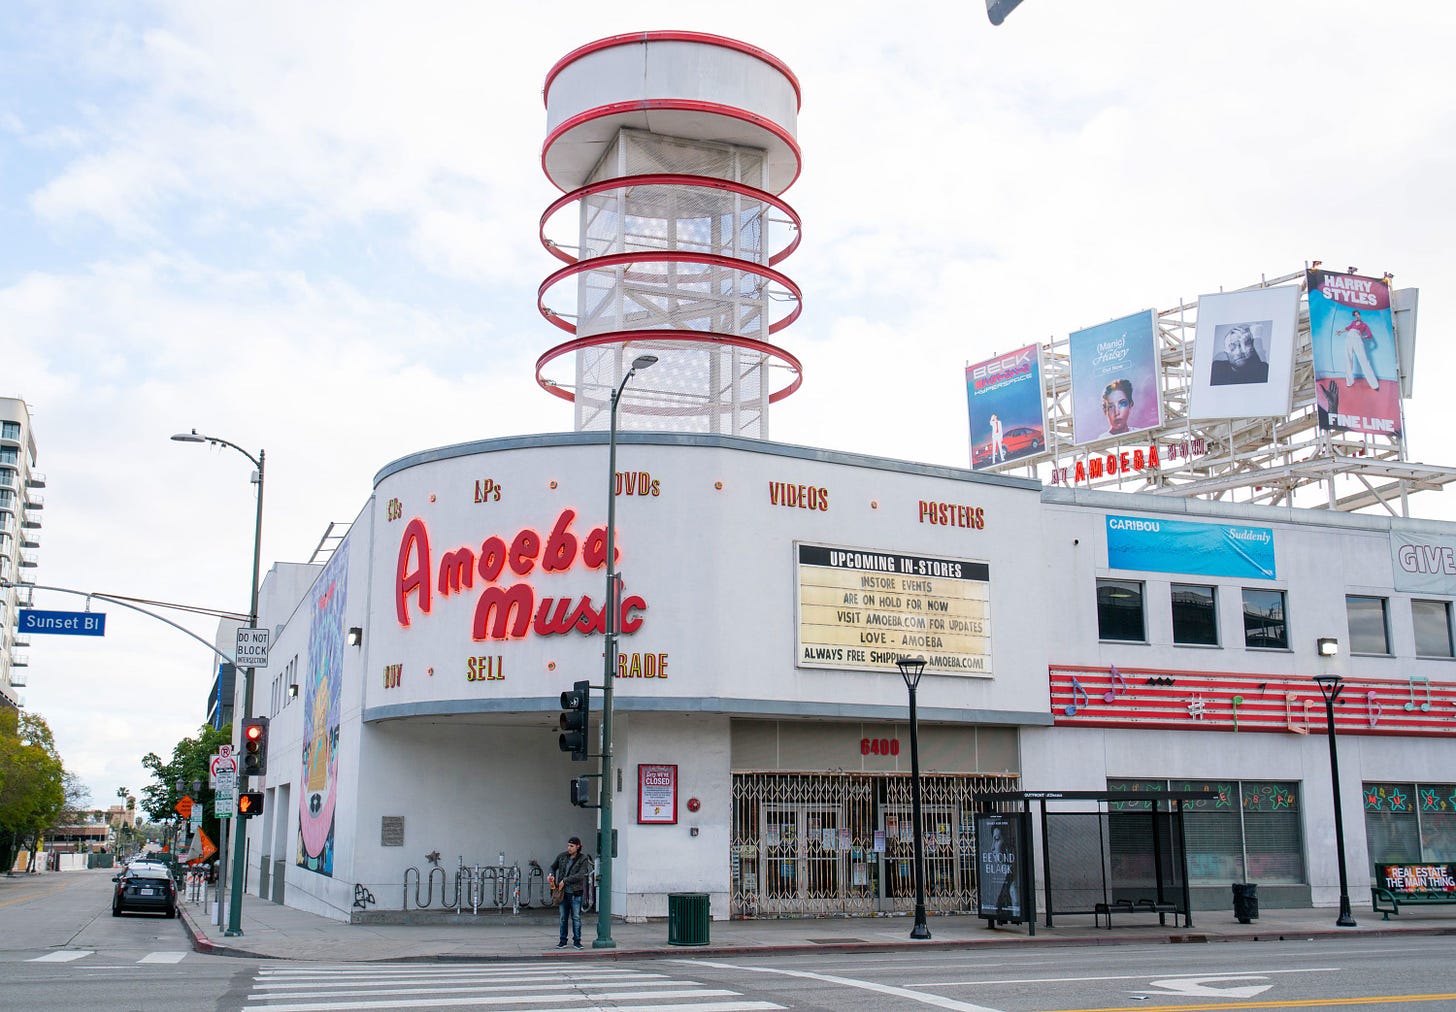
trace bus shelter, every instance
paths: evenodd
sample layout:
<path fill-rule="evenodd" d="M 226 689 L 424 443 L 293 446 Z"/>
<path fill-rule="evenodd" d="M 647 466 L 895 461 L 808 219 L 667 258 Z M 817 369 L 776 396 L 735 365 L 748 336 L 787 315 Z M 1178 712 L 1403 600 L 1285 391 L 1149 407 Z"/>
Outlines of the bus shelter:
<path fill-rule="evenodd" d="M 982 896 L 977 913 L 991 926 L 1008 923 L 1026 923 L 1031 934 L 1035 934 L 1037 866 L 1039 861 L 1045 924 L 1052 927 L 1056 915 L 1092 914 L 1095 924 L 1143 914 L 1156 915 L 1162 924 L 1170 914 L 1192 927 L 1183 804 L 1206 796 L 1200 791 L 1022 791 L 981 794 L 975 838 Z M 1036 854 L 1031 829 L 1033 817 L 1040 829 L 1040 853 Z"/>

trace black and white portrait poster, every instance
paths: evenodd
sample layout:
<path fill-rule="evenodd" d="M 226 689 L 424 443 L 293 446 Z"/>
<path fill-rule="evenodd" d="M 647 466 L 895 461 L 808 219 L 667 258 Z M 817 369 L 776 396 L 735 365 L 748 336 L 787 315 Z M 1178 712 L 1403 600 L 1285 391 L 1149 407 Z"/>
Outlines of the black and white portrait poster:
<path fill-rule="evenodd" d="M 1189 415 L 1194 419 L 1283 416 L 1290 412 L 1292 371 L 1300 289 L 1295 285 L 1204 295 L 1199 297 Z"/>
<path fill-rule="evenodd" d="M 1021 863 L 1024 852 L 1021 820 L 1016 814 L 976 814 L 977 862 L 979 886 L 978 916 L 1003 920 L 1019 921 L 1023 919 L 1023 898 L 1021 894 Z"/>

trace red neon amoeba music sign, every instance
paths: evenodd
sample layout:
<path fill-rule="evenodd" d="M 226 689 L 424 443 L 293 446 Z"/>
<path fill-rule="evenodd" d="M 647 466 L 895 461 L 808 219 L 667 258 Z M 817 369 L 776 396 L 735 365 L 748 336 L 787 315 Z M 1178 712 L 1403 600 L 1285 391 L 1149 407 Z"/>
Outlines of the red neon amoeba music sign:
<path fill-rule="evenodd" d="M 401 535 L 396 574 L 395 601 L 399 625 L 411 626 L 411 604 L 426 616 L 431 612 L 434 594 L 447 597 L 473 590 L 477 576 L 487 585 L 479 592 L 472 625 L 472 638 L 477 641 L 519 639 L 532 634 L 540 636 L 562 635 L 574 631 L 587 635 L 606 631 L 606 604 L 595 605 L 590 596 L 537 596 L 536 588 L 524 579 L 506 583 L 500 581 L 528 577 L 538 569 L 545 574 L 567 573 L 578 565 L 597 570 L 606 564 L 606 528 L 598 527 L 581 539 L 571 530 L 577 512 L 568 508 L 561 512 L 544 541 L 536 530 L 524 527 L 507 542 L 500 534 L 487 537 L 476 550 L 465 546 L 441 553 L 435 566 L 427 526 L 418 516 L 409 522 Z M 617 629 L 629 634 L 640 628 L 647 603 L 634 594 L 619 601 Z"/>

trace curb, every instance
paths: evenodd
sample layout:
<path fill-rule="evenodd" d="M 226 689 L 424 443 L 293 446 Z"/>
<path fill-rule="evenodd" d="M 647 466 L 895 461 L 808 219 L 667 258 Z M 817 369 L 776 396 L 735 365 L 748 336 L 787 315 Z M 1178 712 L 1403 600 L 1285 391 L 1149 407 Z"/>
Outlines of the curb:
<path fill-rule="evenodd" d="M 559 951 L 553 947 L 536 954 L 528 952 L 450 952 L 416 955 L 371 957 L 345 961 L 362 964 L 380 963 L 515 962 L 526 959 L 558 962 L 659 959 L 674 955 L 682 957 L 737 957 L 753 955 L 804 955 L 814 953 L 872 953 L 910 950 L 943 951 L 996 948 L 1008 945 L 1028 945 L 1046 947 L 1296 941 L 1381 935 L 1420 936 L 1456 936 L 1456 925 L 1414 925 L 1408 928 L 1375 928 L 1250 931 L 1234 934 L 1205 934 L 1195 930 L 1144 935 L 1094 934 L 942 940 L 858 941 L 782 944 L 732 944 L 681 946 L 661 946 Z M 266 960 L 291 959 L 306 961 L 317 958 L 300 953 L 282 957 L 213 941 L 185 907 L 178 912 L 195 952 L 208 955 Z"/>

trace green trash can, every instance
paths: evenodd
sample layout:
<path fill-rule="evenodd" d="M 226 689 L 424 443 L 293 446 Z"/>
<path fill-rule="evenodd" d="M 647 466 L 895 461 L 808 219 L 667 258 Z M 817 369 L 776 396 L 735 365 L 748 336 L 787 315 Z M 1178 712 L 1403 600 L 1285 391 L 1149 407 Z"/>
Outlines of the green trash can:
<path fill-rule="evenodd" d="M 674 893 L 668 895 L 668 944 L 683 946 L 701 946 L 709 944 L 709 928 L 710 920 L 709 895 L 701 893 Z"/>

